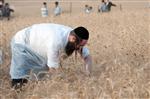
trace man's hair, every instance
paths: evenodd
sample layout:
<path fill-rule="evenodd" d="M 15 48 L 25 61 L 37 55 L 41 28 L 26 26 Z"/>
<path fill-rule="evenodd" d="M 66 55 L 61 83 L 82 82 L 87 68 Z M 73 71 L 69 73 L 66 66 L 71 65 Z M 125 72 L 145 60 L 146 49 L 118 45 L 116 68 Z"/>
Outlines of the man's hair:
<path fill-rule="evenodd" d="M 46 5 L 48 3 L 44 2 L 43 1 L 43 5 Z"/>
<path fill-rule="evenodd" d="M 81 39 L 88 40 L 89 38 L 89 34 L 88 30 L 84 27 L 80 26 L 81 27 L 78 27 L 73 30 L 76 35 L 77 36 Z"/>
<path fill-rule="evenodd" d="M 88 7 L 87 3 L 85 6 L 86 7 Z"/>
<path fill-rule="evenodd" d="M 58 5 L 60 3 L 57 1 L 56 0 L 55 5 Z"/>
<path fill-rule="evenodd" d="M 5 6 L 8 6 L 9 4 L 10 3 L 5 3 Z"/>

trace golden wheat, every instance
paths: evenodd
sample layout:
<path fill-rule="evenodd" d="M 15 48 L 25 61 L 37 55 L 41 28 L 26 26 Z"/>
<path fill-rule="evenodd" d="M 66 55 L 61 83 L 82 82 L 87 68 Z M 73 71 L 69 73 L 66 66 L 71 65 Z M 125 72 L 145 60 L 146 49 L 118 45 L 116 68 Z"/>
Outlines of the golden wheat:
<path fill-rule="evenodd" d="M 5 20 L 1 21 L 1 28 L 0 33 L 2 33 L 0 38 L 1 42 L 0 46 L 4 53 L 4 61 L 0 68 L 0 99 L 105 99 L 124 99 L 122 98 L 131 99 L 150 99 L 150 29 L 149 25 L 150 23 L 149 14 L 149 10 L 141 10 L 135 11 L 127 11 L 119 12 L 121 11 L 100 14 L 92 13 L 88 15 L 80 13 L 79 15 L 74 15 L 66 14 L 56 17 L 51 16 L 47 18 L 36 17 L 32 16 L 28 17 L 18 16 L 20 17 L 15 17 L 9 21 Z M 76 63 L 76 61 L 74 61 L 74 57 L 70 57 L 62 63 L 64 70 L 62 74 L 49 77 L 42 81 L 30 81 L 24 88 L 24 90 L 18 93 L 10 88 L 10 83 L 9 68 L 11 55 L 10 50 L 10 41 L 13 35 L 19 30 L 27 26 L 29 26 L 35 23 L 42 23 L 46 22 L 58 23 L 74 27 L 82 25 L 88 28 L 90 32 L 90 39 L 87 46 L 89 47 L 93 60 L 93 70 L 91 78 L 84 75 L 82 66 L 83 64 L 79 56 Z"/>

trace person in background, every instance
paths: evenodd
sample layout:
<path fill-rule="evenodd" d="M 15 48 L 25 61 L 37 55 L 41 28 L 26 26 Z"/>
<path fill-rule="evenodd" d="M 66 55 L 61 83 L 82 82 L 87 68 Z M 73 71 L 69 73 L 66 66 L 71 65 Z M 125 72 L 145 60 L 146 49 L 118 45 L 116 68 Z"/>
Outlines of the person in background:
<path fill-rule="evenodd" d="M 98 8 L 98 12 L 106 12 L 107 11 L 106 6 L 106 2 L 103 0 L 102 1 Z"/>
<path fill-rule="evenodd" d="M 3 13 L 2 14 L 3 8 L 3 2 L 0 0 L 0 19 L 2 19 Z"/>
<path fill-rule="evenodd" d="M 89 7 L 90 14 L 92 12 L 93 8 L 94 7 L 90 6 Z"/>
<path fill-rule="evenodd" d="M 106 8 L 108 12 L 111 11 L 111 7 L 113 6 L 116 7 L 116 4 L 114 4 L 109 0 L 107 0 L 106 3 Z"/>
<path fill-rule="evenodd" d="M 59 2 L 57 1 L 55 2 L 54 15 L 56 16 L 60 15 L 62 12 L 60 5 L 59 7 Z"/>
<path fill-rule="evenodd" d="M 87 5 L 85 5 L 85 10 L 84 8 L 85 12 L 85 13 L 89 13 L 89 6 Z"/>
<path fill-rule="evenodd" d="M 47 17 L 48 15 L 48 10 L 47 3 L 45 2 L 43 2 L 43 7 L 41 9 L 41 13 L 42 17 Z"/>
<path fill-rule="evenodd" d="M 4 0 L 0 0 L 0 8 L 2 8 L 4 3 Z"/>
<path fill-rule="evenodd" d="M 3 6 L 2 11 L 3 17 L 7 17 L 8 21 L 10 19 L 11 13 L 12 12 L 14 12 L 14 10 L 9 7 L 9 3 L 6 3 L 4 7 Z"/>

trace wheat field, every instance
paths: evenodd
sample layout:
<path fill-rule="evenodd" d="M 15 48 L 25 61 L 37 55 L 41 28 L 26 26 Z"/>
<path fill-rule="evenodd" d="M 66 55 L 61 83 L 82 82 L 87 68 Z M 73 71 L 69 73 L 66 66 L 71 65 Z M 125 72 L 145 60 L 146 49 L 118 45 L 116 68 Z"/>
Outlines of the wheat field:
<path fill-rule="evenodd" d="M 39 16 L 18 16 L 12 17 L 11 21 L 4 20 L 0 20 L 0 42 L 1 40 L 0 47 L 3 52 L 3 63 L 0 67 L 0 99 L 150 99 L 150 19 L 149 12 L 150 14 L 150 9 L 143 9 L 139 10 L 133 10 L 113 11 L 109 13 L 93 13 L 87 14 L 83 13 L 75 14 L 64 14 L 58 17 L 50 16 L 46 18 L 42 18 Z M 83 63 L 79 56 L 76 61 L 74 56 L 73 56 L 63 61 L 62 65 L 63 67 L 63 72 L 49 77 L 48 75 L 45 79 L 40 81 L 36 80 L 31 80 L 23 89 L 23 91 L 18 92 L 10 88 L 10 82 L 9 69 L 11 56 L 10 47 L 10 41 L 13 35 L 18 31 L 23 28 L 31 25 L 37 23 L 55 23 L 67 25 L 72 27 L 76 27 L 81 25 L 87 27 L 90 32 L 90 38 L 87 46 L 90 50 L 91 55 L 93 60 L 92 71 L 91 77 L 86 77 L 83 72 Z"/>

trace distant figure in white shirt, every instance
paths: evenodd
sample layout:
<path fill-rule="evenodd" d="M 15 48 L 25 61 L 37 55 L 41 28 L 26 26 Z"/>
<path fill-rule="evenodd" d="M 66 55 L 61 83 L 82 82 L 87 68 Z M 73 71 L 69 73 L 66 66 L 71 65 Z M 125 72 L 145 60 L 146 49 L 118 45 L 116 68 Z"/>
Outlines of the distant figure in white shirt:
<path fill-rule="evenodd" d="M 48 16 L 48 12 L 47 3 L 45 2 L 43 2 L 43 7 L 41 9 L 41 13 L 42 17 L 47 17 Z"/>
<path fill-rule="evenodd" d="M 59 2 L 56 1 L 55 4 L 54 15 L 56 16 L 60 15 L 62 11 L 60 5 L 59 7 Z"/>
<path fill-rule="evenodd" d="M 87 5 L 85 5 L 85 10 L 84 8 L 85 12 L 86 13 L 90 13 L 89 8 L 89 6 Z"/>
<path fill-rule="evenodd" d="M 37 74 L 41 71 L 49 71 L 49 73 L 59 72 L 59 70 L 61 70 L 60 60 L 64 59 L 71 55 L 75 52 L 75 56 L 78 53 L 84 61 L 85 65 L 85 74 L 89 76 L 91 72 L 92 59 L 91 58 L 89 51 L 85 46 L 87 43 L 89 38 L 89 34 L 88 30 L 84 27 L 81 26 L 74 29 L 70 27 L 62 25 L 56 24 L 52 24 L 45 23 L 41 24 L 36 24 L 26 28 L 16 33 L 16 34 L 12 39 L 11 44 L 12 58 L 11 62 L 10 73 L 12 81 L 12 85 L 15 89 L 19 88 L 27 82 L 26 76 L 29 75 L 31 71 L 33 71 Z"/>

